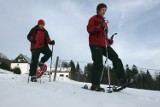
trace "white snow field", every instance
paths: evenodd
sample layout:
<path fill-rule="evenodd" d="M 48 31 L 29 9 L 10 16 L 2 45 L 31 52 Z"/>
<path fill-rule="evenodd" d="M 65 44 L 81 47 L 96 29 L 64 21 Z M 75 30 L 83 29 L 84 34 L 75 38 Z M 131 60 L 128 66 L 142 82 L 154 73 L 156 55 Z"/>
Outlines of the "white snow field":
<path fill-rule="evenodd" d="M 26 75 L 19 75 L 13 74 L 7 71 L 0 69 L 0 107 L 160 107 L 160 91 L 156 91 L 142 90 L 127 88 L 124 90 L 120 92 L 107 93 L 85 90 L 81 88 L 84 84 L 88 84 L 89 87 L 92 84 L 77 82 L 73 81 L 66 78 L 67 79 L 60 79 L 55 82 L 54 81 L 50 82 L 48 82 L 48 77 L 42 77 L 42 81 L 41 85 L 40 82 L 35 83 L 29 82 L 31 83 L 27 83 L 27 80 L 28 76 Z M 106 85 L 101 86 L 106 89 Z"/>

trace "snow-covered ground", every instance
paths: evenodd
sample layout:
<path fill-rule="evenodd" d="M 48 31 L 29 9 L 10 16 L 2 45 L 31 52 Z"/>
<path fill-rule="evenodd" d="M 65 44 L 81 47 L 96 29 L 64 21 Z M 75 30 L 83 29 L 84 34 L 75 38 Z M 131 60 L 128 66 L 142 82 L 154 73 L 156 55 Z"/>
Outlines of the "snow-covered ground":
<path fill-rule="evenodd" d="M 159 107 L 160 105 L 160 91 L 154 91 L 142 90 L 132 89 L 128 88 L 120 92 L 110 93 L 96 92 L 82 89 L 81 87 L 87 83 L 83 83 L 72 81 L 68 79 L 60 79 L 55 82 L 48 82 L 48 78 L 47 77 L 43 77 L 42 79 L 42 83 L 27 83 L 27 75 L 16 75 L 0 69 L 0 107 Z M 106 88 L 107 86 L 103 85 L 102 87 Z"/>

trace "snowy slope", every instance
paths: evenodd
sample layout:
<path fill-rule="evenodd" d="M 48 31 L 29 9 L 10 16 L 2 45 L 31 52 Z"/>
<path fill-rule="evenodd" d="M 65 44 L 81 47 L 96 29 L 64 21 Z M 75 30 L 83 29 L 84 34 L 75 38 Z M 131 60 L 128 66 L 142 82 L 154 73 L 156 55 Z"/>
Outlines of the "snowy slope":
<path fill-rule="evenodd" d="M 81 83 L 69 80 L 70 79 L 58 80 L 55 82 L 48 82 L 48 78 L 46 77 L 42 78 L 42 83 L 27 83 L 27 75 L 16 75 L 0 69 L 0 107 L 159 107 L 160 105 L 160 92 L 158 91 L 152 91 L 142 90 L 132 89 L 128 88 L 120 92 L 114 93 L 109 93 L 95 92 L 87 90 L 85 90 L 81 88 L 85 83 Z M 105 88 L 108 86 L 101 86 Z M 4 72 L 6 73 L 1 73 Z"/>

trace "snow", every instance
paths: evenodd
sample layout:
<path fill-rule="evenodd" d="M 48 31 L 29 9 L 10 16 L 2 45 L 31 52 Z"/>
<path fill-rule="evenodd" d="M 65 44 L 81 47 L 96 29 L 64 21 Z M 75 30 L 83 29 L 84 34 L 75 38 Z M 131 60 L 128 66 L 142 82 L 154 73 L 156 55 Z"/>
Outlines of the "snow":
<path fill-rule="evenodd" d="M 27 83 L 27 80 L 28 76 L 24 74 L 25 75 L 16 75 L 0 69 L 0 107 L 159 107 L 160 97 L 160 92 L 158 91 L 141 90 L 128 88 L 120 92 L 109 93 L 105 92 L 106 93 L 100 92 L 96 92 L 82 89 L 81 87 L 85 84 L 90 85 L 89 83 L 83 83 L 70 80 L 66 78 L 65 79 L 59 78 L 56 82 L 52 81 L 53 82 L 48 82 L 48 76 L 44 76 L 41 80 L 43 82 L 31 83 Z M 106 89 L 107 85 L 102 85 L 102 87 Z"/>

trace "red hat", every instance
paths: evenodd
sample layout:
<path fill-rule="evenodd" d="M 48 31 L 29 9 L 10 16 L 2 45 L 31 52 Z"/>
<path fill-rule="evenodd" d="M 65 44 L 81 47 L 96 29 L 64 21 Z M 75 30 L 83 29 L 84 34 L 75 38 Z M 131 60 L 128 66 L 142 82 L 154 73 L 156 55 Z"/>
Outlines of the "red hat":
<path fill-rule="evenodd" d="M 41 25 L 45 25 L 44 19 L 43 21 L 42 19 L 38 21 L 38 25 L 43 24 Z"/>

